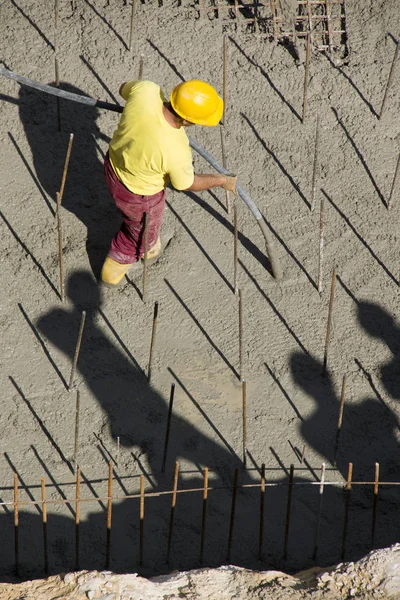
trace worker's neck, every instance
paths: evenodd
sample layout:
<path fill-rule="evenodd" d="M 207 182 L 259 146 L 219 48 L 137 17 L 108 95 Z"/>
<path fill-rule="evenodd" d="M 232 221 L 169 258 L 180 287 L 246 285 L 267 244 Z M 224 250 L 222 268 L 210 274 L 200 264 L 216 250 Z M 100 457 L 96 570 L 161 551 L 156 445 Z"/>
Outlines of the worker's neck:
<path fill-rule="evenodd" d="M 169 103 L 163 103 L 163 115 L 169 125 L 174 128 L 178 129 L 182 127 L 183 126 L 182 119 L 181 119 L 175 115 L 170 106 Z"/>

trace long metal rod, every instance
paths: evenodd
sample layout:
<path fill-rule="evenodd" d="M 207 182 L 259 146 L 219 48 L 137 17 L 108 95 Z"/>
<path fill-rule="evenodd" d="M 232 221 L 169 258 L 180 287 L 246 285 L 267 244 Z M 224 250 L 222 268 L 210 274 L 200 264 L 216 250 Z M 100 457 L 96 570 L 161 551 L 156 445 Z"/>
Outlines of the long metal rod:
<path fill-rule="evenodd" d="M 128 50 L 131 51 L 132 49 L 133 34 L 134 26 L 134 21 L 136 9 L 136 0 L 132 0 L 132 6 L 130 24 L 129 42 L 128 46 Z"/>
<path fill-rule="evenodd" d="M 264 513 L 265 491 L 265 464 L 263 463 L 261 468 L 260 497 L 260 509 L 259 532 L 259 541 L 258 556 L 259 560 L 262 560 L 263 541 L 264 533 Z"/>
<path fill-rule="evenodd" d="M 333 461 L 333 466 L 336 466 L 336 460 L 339 443 L 342 426 L 343 421 L 343 417 L 345 398 L 347 377 L 346 373 L 343 377 L 340 404 L 338 420 L 334 452 Z"/>
<path fill-rule="evenodd" d="M 112 517 L 112 502 L 113 500 L 112 496 L 113 474 L 113 465 L 111 460 L 109 463 L 108 489 L 107 502 L 107 522 L 106 545 L 106 569 L 108 570 L 110 566 L 110 553 L 111 539 Z"/>
<path fill-rule="evenodd" d="M 289 539 L 290 523 L 291 509 L 292 497 L 293 485 L 294 465 L 291 463 L 290 468 L 288 487 L 287 505 L 285 526 L 284 543 L 283 559 L 285 560 L 287 559 L 288 543 Z"/>
<path fill-rule="evenodd" d="M 80 511 L 80 469 L 81 468 L 77 467 L 76 472 L 76 480 L 75 503 L 75 569 L 79 571 L 80 565 Z"/>
<path fill-rule="evenodd" d="M 64 267 L 63 244 L 62 232 L 61 207 L 61 203 L 60 194 L 61 193 L 57 192 L 57 205 L 56 212 L 57 224 L 58 242 L 59 264 L 60 290 L 60 297 L 62 303 L 65 299 L 65 286 Z"/>
<path fill-rule="evenodd" d="M 396 64 L 400 46 L 400 42 L 397 42 L 396 48 L 392 62 L 390 71 L 383 99 L 379 116 L 379 119 L 381 119 L 384 112 L 385 107 L 387 99 L 389 88 L 390 90 L 391 83 L 393 76 L 395 64 Z"/>
<path fill-rule="evenodd" d="M 321 474 L 319 492 L 319 504 L 318 509 L 316 529 L 314 549 L 313 555 L 313 559 L 316 560 L 318 552 L 320 532 L 320 525 L 322 512 L 324 488 L 325 472 L 326 467 L 325 463 L 322 463 L 321 470 Z"/>
<path fill-rule="evenodd" d="M 330 334 L 332 322 L 333 309 L 334 303 L 334 296 L 336 277 L 336 268 L 334 268 L 332 272 L 331 289 L 329 305 L 328 314 L 327 327 L 326 332 L 325 347 L 323 365 L 323 373 L 327 372 L 326 371 L 327 365 L 328 351 L 330 339 Z"/>
<path fill-rule="evenodd" d="M 230 522 L 229 529 L 228 542 L 227 561 L 230 562 L 231 554 L 231 550 L 233 537 L 234 523 L 235 518 L 236 500 L 237 491 L 238 473 L 238 468 L 235 468 L 234 475 L 233 485 L 232 490 L 232 498 L 231 507 Z"/>
<path fill-rule="evenodd" d="M 375 537 L 376 523 L 377 505 L 379 489 L 379 473 L 380 467 L 379 463 L 375 463 L 375 479 L 373 491 L 373 499 L 372 520 L 371 543 L 371 549 L 375 548 L 374 547 Z"/>
<path fill-rule="evenodd" d="M 148 241 L 149 219 L 149 214 L 146 212 L 144 215 L 144 244 L 143 267 L 142 291 L 142 299 L 145 303 L 147 300 L 147 291 L 148 287 L 147 284 L 148 278 L 147 274 L 148 268 Z"/>
<path fill-rule="evenodd" d="M 243 464 L 246 468 L 247 460 L 247 399 L 246 380 L 242 378 L 242 446 Z"/>
<path fill-rule="evenodd" d="M 225 126 L 226 119 L 226 115 L 227 93 L 227 78 L 228 56 L 228 41 L 227 36 L 225 33 L 223 36 L 223 121 Z"/>
<path fill-rule="evenodd" d="M 74 382 L 75 372 L 79 356 L 83 333 L 85 323 L 86 315 L 86 311 L 82 311 L 80 326 L 73 362 L 71 370 L 70 378 L 69 383 L 69 390 L 71 390 L 73 386 Z"/>
<path fill-rule="evenodd" d="M 139 563 L 141 567 L 143 565 L 144 547 L 144 524 L 145 508 L 144 475 L 142 474 L 140 478 L 140 532 L 139 530 L 140 535 L 139 544 Z"/>
<path fill-rule="evenodd" d="M 47 575 L 49 571 L 48 560 L 48 547 L 47 524 L 47 517 L 46 494 L 46 488 L 45 479 L 41 477 L 41 488 L 42 510 L 43 536 L 44 560 L 44 570 Z"/>
<path fill-rule="evenodd" d="M 169 563 L 172 540 L 174 520 L 176 505 L 178 484 L 179 472 L 179 463 L 180 462 L 176 461 L 175 466 L 173 484 L 173 491 L 171 501 L 171 507 L 170 518 L 168 539 L 167 554 L 167 563 Z"/>
<path fill-rule="evenodd" d="M 62 202 L 65 186 L 68 169 L 74 137 L 74 133 L 70 133 L 69 141 L 66 155 L 64 165 L 61 183 L 59 194 L 59 198 L 57 198 L 57 211 Z"/>
<path fill-rule="evenodd" d="M 233 214 L 234 236 L 234 292 L 236 296 L 238 293 L 238 250 L 239 246 L 238 241 L 238 211 L 236 199 L 234 199 L 233 208 Z"/>
<path fill-rule="evenodd" d="M 348 520 L 350 501 L 350 495 L 352 487 L 352 483 L 353 463 L 349 463 L 348 468 L 347 483 L 345 489 L 345 495 L 346 493 L 345 501 L 345 505 L 344 518 L 342 540 L 341 559 L 344 560 L 347 535 L 348 525 Z"/>
<path fill-rule="evenodd" d="M 206 527 L 207 511 L 208 489 L 208 469 L 209 468 L 205 467 L 204 472 L 204 484 L 203 495 L 202 518 L 201 533 L 200 552 L 200 564 L 203 564 Z"/>
<path fill-rule="evenodd" d="M 225 141 L 225 125 L 221 124 L 220 125 L 221 148 L 223 166 L 226 170 L 227 163 L 226 165 Z M 225 190 L 225 205 L 227 213 L 230 215 L 231 211 L 230 192 L 227 190 Z"/>
<path fill-rule="evenodd" d="M 19 575 L 19 515 L 18 480 L 18 474 L 14 473 L 14 526 L 14 552 L 15 574 L 18 578 Z"/>
<path fill-rule="evenodd" d="M 311 31 L 309 31 L 307 35 L 306 53 L 305 72 L 304 80 L 303 99 L 302 122 L 303 124 L 306 116 L 307 104 L 307 97 L 309 78 L 309 66 L 310 60 L 311 38 Z"/>
<path fill-rule="evenodd" d="M 76 472 L 78 461 L 78 454 L 79 434 L 79 430 L 80 408 L 80 392 L 78 388 L 77 391 L 76 399 L 75 422 L 75 427 L 74 450 L 74 458 L 75 470 Z"/>
<path fill-rule="evenodd" d="M 123 111 L 123 107 L 116 104 L 105 102 L 86 96 L 64 91 L 19 75 L 5 68 L 0 66 L 0 75 L 16 81 L 22 85 L 36 89 L 42 92 L 57 96 L 62 98 L 92 106 L 121 113 Z M 281 265 L 274 246 L 274 241 L 261 213 L 255 203 L 241 187 L 237 184 L 236 188 L 238 194 L 248 207 L 257 221 L 265 239 L 267 253 L 271 263 L 272 272 L 275 279 L 280 280 L 283 276 Z M 216 171 L 222 174 L 229 175 L 230 173 L 219 164 L 214 157 L 194 140 L 188 136 L 190 146 L 212 166 Z"/>
<path fill-rule="evenodd" d="M 320 130 L 320 115 L 317 116 L 316 125 L 315 141 L 314 152 L 313 166 L 312 179 L 312 196 L 310 210 L 314 212 L 316 200 L 316 182 L 318 167 L 319 144 Z"/>
<path fill-rule="evenodd" d="M 174 397 L 175 389 L 175 383 L 172 383 L 170 393 L 169 406 L 167 419 L 165 439 L 164 446 L 163 457 L 161 470 L 162 474 L 165 470 L 168 448 L 169 439 L 171 422 L 173 406 Z"/>
<path fill-rule="evenodd" d="M 150 384 L 151 381 L 152 367 L 152 363 L 154 352 L 154 348 L 156 336 L 156 331 L 158 315 L 158 301 L 155 301 L 154 306 L 153 318 L 152 331 L 150 349 L 148 368 L 148 372 L 147 379 Z"/>
<path fill-rule="evenodd" d="M 238 331 L 239 353 L 239 378 L 242 379 L 244 375 L 243 358 L 243 300 L 242 291 L 240 288 L 238 291 Z"/>
<path fill-rule="evenodd" d="M 323 272 L 323 262 L 324 240 L 325 214 L 325 199 L 323 195 L 321 195 L 320 212 L 319 235 L 319 255 L 318 278 L 318 290 L 319 294 L 322 294 Z"/>

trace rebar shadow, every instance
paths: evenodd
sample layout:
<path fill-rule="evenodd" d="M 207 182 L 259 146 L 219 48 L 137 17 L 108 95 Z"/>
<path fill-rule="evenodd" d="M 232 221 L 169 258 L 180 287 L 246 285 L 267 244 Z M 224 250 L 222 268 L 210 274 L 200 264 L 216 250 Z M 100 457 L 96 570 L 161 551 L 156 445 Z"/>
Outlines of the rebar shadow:
<path fill-rule="evenodd" d="M 36 24 L 18 5 L 15 1 L 16 0 L 10 0 L 12 5 L 16 8 L 29 23 L 37 32 L 40 36 L 45 42 L 53 51 L 55 50 L 54 46 Z"/>
<path fill-rule="evenodd" d="M 225 363 L 233 373 L 236 377 L 240 377 L 238 373 L 215 343 L 197 319 L 193 313 L 188 307 L 173 287 L 165 277 L 164 281 L 170 290 L 178 301 L 188 314 L 204 336 L 220 357 Z"/>
<path fill-rule="evenodd" d="M 298 418 L 302 421 L 304 421 L 304 419 L 292 400 L 274 373 L 266 362 L 264 362 L 264 364 L 272 378 L 279 388 L 284 396 L 288 401 L 290 405 L 296 414 Z"/>
<path fill-rule="evenodd" d="M 116 98 L 112 92 L 101 78 L 85 57 L 82 54 L 79 56 L 81 60 L 93 75 L 113 101 L 118 105 L 120 105 L 120 103 L 117 98 Z"/>
<path fill-rule="evenodd" d="M 88 1 L 90 0 L 84 0 L 84 1 L 94 12 L 101 20 L 113 33 L 116 37 L 127 50 L 128 50 L 128 46 L 124 39 L 122 37 L 115 29 L 107 20 L 104 16 L 100 14 L 96 8 Z"/>
<path fill-rule="evenodd" d="M 283 174 L 287 177 L 292 186 L 302 199 L 308 208 L 310 209 L 311 205 L 305 196 L 300 189 L 298 185 L 294 180 L 272 150 L 267 146 L 265 142 L 261 137 L 256 129 L 249 119 L 244 113 L 240 112 L 240 114 L 247 123 L 252 130 L 255 136 L 269 155 L 271 156 L 278 166 Z"/>
<path fill-rule="evenodd" d="M 364 158 L 348 131 L 344 124 L 339 117 L 337 111 L 333 106 L 331 108 L 336 118 L 338 123 L 343 130 L 347 138 L 350 142 L 353 148 L 366 172 L 374 188 L 385 208 L 387 208 L 387 203 L 371 172 Z"/>
<path fill-rule="evenodd" d="M 326 198 L 348 225 L 359 240 L 368 251 L 375 260 L 392 280 L 399 287 L 400 283 L 389 270 L 370 247 L 358 232 L 352 224 L 348 218 L 323 189 L 320 189 Z"/>
<path fill-rule="evenodd" d="M 210 256 L 194 235 L 190 230 L 183 220 L 181 216 L 177 213 L 170 203 L 167 200 L 167 204 L 169 208 L 179 222 L 192 239 L 196 245 L 200 250 L 210 264 L 232 292 L 234 292 L 234 288 L 214 262 Z"/>
<path fill-rule="evenodd" d="M 149 44 L 160 56 L 168 65 L 182 82 L 186 81 L 185 80 L 185 79 L 181 73 L 180 73 L 176 67 L 158 47 L 148 38 L 146 40 Z"/>
<path fill-rule="evenodd" d="M 295 117 L 301 122 L 303 121 L 301 117 L 290 103 L 286 99 L 280 90 L 276 86 L 266 71 L 247 55 L 244 51 L 235 40 L 235 39 L 230 36 L 229 37 L 230 40 L 247 60 L 249 63 L 258 69 L 268 82 L 271 87 L 281 100 L 290 110 Z"/>

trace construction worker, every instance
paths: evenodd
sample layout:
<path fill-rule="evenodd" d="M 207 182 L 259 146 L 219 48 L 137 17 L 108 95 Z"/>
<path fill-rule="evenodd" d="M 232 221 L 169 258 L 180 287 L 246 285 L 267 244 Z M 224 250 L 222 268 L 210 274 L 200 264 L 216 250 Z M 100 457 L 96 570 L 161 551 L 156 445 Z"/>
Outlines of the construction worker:
<path fill-rule="evenodd" d="M 203 81 L 191 80 L 178 85 L 173 89 L 168 102 L 158 85 L 150 81 L 132 81 L 122 84 L 119 91 L 126 102 L 120 121 L 111 141 L 104 165 L 107 186 L 122 215 L 123 221 L 120 231 L 115 235 L 101 272 L 102 281 L 111 285 L 117 285 L 132 266 L 136 266 L 144 254 L 144 229 L 145 213 L 148 213 L 148 246 L 147 259 L 153 263 L 163 251 L 160 232 L 165 205 L 165 187 L 170 183 L 176 190 L 201 191 L 218 186 L 236 193 L 236 177 L 217 174 L 195 174 L 193 170 L 191 149 L 184 127 L 196 124 L 208 126 L 218 125 L 223 113 L 223 102 L 213 87 Z"/>

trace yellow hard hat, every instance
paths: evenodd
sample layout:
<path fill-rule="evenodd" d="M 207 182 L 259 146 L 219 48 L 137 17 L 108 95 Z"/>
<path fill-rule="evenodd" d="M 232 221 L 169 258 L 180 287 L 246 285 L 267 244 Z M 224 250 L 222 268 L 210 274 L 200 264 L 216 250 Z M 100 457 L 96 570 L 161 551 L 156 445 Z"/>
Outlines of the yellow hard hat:
<path fill-rule="evenodd" d="M 214 126 L 218 124 L 222 117 L 223 111 L 223 101 L 212 86 L 205 82 L 198 80 L 191 80 L 182 83 L 176 86 L 171 93 L 170 100 L 172 106 L 174 110 L 179 116 L 185 120 L 198 125 Z"/>

